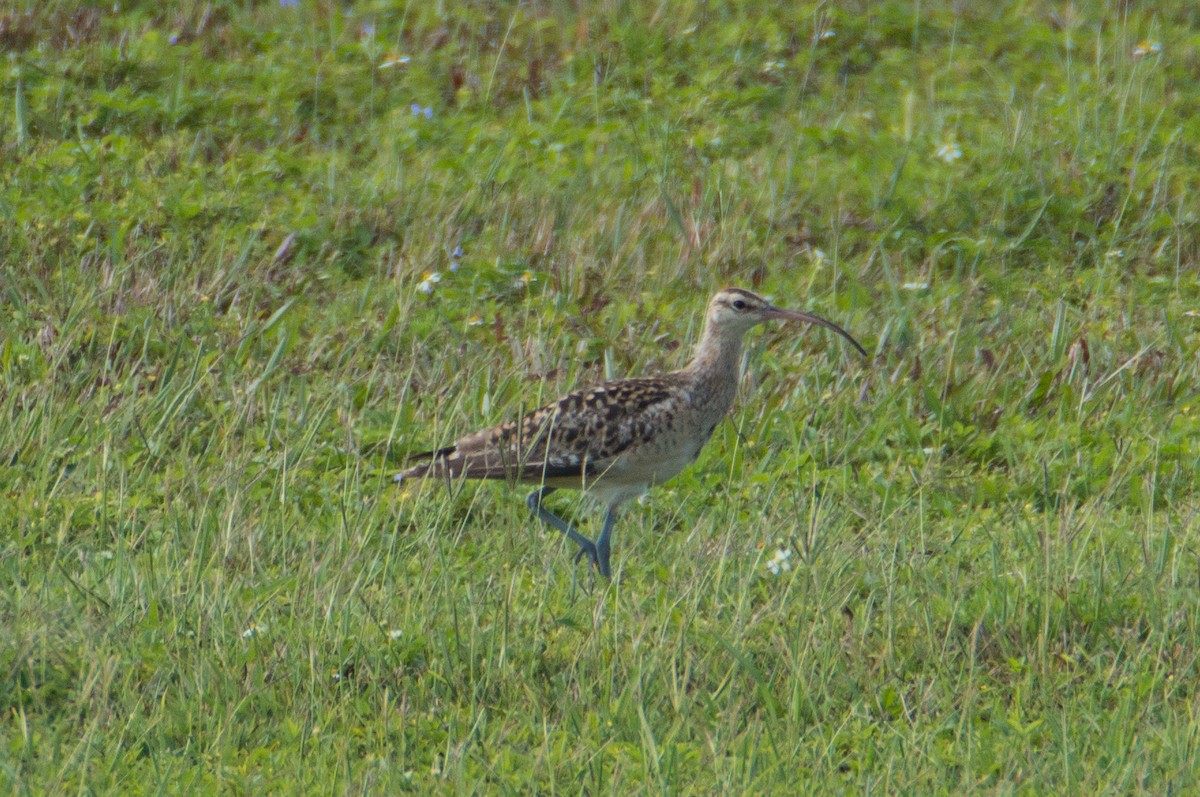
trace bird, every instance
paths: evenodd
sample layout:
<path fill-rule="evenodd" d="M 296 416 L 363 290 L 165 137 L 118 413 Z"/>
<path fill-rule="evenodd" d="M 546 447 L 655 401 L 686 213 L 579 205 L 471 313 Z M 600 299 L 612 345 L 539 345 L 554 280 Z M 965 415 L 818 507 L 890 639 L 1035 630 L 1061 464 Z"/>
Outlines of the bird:
<path fill-rule="evenodd" d="M 747 289 L 727 288 L 718 291 L 707 304 L 703 332 L 686 367 L 663 375 L 621 379 L 574 391 L 515 420 L 463 436 L 451 445 L 407 457 L 408 468 L 394 476 L 396 483 L 422 478 L 501 480 L 535 486 L 525 501 L 533 515 L 574 542 L 579 548 L 575 561 L 585 556 L 603 578 L 611 579 L 611 543 L 621 505 L 678 474 L 695 460 L 731 407 L 739 384 L 744 337 L 750 329 L 770 320 L 795 321 L 821 326 L 842 336 L 865 358 L 866 350 L 842 327 L 818 315 L 781 308 Z M 598 501 L 605 511 L 600 532 L 594 541 L 544 506 L 544 498 L 562 488 L 581 490 Z"/>

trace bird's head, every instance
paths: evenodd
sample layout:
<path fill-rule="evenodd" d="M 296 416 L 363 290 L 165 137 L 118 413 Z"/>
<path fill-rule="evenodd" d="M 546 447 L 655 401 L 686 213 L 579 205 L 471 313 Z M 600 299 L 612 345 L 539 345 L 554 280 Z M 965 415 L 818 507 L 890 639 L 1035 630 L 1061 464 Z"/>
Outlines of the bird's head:
<path fill-rule="evenodd" d="M 763 298 L 747 290 L 736 288 L 727 288 L 718 292 L 711 300 L 706 315 L 707 324 L 720 333 L 740 335 L 761 323 L 772 319 L 800 321 L 824 327 L 839 334 L 851 343 L 864 356 L 868 356 L 864 348 L 844 329 L 830 321 L 809 313 L 789 310 L 777 307 Z"/>

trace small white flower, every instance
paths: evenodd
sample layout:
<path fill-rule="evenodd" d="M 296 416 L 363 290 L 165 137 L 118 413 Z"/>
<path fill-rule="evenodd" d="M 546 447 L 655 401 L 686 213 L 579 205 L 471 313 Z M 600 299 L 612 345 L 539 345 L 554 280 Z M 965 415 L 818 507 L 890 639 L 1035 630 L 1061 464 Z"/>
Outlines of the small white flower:
<path fill-rule="evenodd" d="M 827 253 L 823 250 L 819 248 L 811 248 L 809 251 L 809 255 L 813 265 L 820 267 L 827 263 L 828 259 Z"/>
<path fill-rule="evenodd" d="M 783 70 L 786 66 L 784 62 L 779 60 L 767 60 L 762 67 L 762 71 L 767 74 L 771 74 Z"/>
<path fill-rule="evenodd" d="M 1161 42 L 1147 40 L 1143 40 L 1135 46 L 1132 55 L 1136 58 L 1140 58 L 1149 55 L 1156 55 L 1161 53 L 1163 48 Z"/>
<path fill-rule="evenodd" d="M 1105 259 L 1112 261 L 1123 259 L 1125 253 L 1122 249 L 1118 248 L 1108 250 L 1105 254 Z"/>
<path fill-rule="evenodd" d="M 835 29 L 830 28 L 822 31 L 818 36 L 818 40 L 827 40 L 833 38 L 837 35 Z"/>
<path fill-rule="evenodd" d="M 400 638 L 403 634 L 403 630 L 394 628 L 390 629 L 388 633 L 389 639 L 395 640 Z"/>
<path fill-rule="evenodd" d="M 902 290 L 911 291 L 921 291 L 928 290 L 929 286 L 928 282 L 906 282 L 901 286 Z"/>
<path fill-rule="evenodd" d="M 792 567 L 790 560 L 792 556 L 792 552 L 790 549 L 778 548 L 772 559 L 767 562 L 766 567 L 773 575 L 778 575 L 784 572 L 790 571 Z"/>
<path fill-rule="evenodd" d="M 441 275 L 437 272 L 427 272 L 424 276 L 421 282 L 417 285 L 416 290 L 420 293 L 427 295 L 432 294 L 437 283 L 441 282 Z"/>
<path fill-rule="evenodd" d="M 952 163 L 962 157 L 962 151 L 956 143 L 950 142 L 941 145 L 936 152 L 934 156 L 946 163 Z"/>
<path fill-rule="evenodd" d="M 252 624 L 242 632 L 242 639 L 249 639 L 263 633 L 267 630 L 267 626 L 264 624 Z"/>
<path fill-rule="evenodd" d="M 483 324 L 482 318 L 477 315 L 472 315 L 468 318 L 466 323 L 468 327 L 474 327 L 479 326 Z"/>

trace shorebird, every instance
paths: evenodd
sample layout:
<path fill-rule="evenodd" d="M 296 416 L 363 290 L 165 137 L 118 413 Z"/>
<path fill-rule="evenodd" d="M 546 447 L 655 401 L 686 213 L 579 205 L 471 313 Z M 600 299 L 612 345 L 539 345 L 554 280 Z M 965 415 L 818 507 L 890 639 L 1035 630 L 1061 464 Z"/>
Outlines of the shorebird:
<path fill-rule="evenodd" d="M 516 420 L 464 436 L 452 445 L 408 457 L 419 463 L 396 475 L 395 482 L 428 476 L 450 479 L 500 479 L 537 486 L 526 500 L 532 514 L 579 545 L 576 561 L 585 556 L 604 578 L 611 578 L 610 555 L 613 528 L 621 505 L 674 476 L 695 459 L 731 406 L 739 383 L 744 334 L 754 327 L 771 319 L 800 321 L 825 327 L 847 339 L 864 357 L 867 352 L 848 332 L 832 322 L 813 314 L 779 308 L 750 291 L 730 287 L 715 294 L 708 304 L 703 332 L 690 362 L 682 369 L 664 375 L 612 381 L 571 393 Z M 605 510 L 601 531 L 594 542 L 542 505 L 545 498 L 559 488 L 578 489 L 598 500 Z"/>

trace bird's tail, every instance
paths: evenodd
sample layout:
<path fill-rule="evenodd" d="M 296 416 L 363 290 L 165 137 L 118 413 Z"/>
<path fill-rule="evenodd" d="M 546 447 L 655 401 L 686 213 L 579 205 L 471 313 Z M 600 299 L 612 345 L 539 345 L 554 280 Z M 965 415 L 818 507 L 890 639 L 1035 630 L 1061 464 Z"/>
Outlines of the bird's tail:
<path fill-rule="evenodd" d="M 412 465 L 394 476 L 394 480 L 398 485 L 407 481 L 421 478 L 436 470 L 439 464 L 455 452 L 456 446 L 450 446 L 437 450 L 413 454 L 406 457 L 406 462 L 419 464 Z"/>

